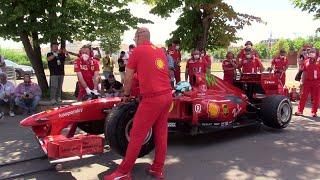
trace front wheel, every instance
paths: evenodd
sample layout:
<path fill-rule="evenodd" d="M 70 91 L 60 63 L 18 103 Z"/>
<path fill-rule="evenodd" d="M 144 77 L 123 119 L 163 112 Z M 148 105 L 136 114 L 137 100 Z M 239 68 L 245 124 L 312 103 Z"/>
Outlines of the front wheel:
<path fill-rule="evenodd" d="M 138 106 L 138 101 L 133 101 L 128 103 L 119 105 L 115 107 L 107 117 L 105 125 L 105 136 L 112 150 L 114 150 L 122 156 L 125 156 L 126 152 L 130 139 L 130 131 L 132 127 L 133 123 L 133 118 Z M 142 157 L 150 153 L 154 149 L 153 132 L 151 128 L 144 141 L 142 146 L 138 157 Z"/>
<path fill-rule="evenodd" d="M 274 96 L 266 97 L 262 102 L 260 112 L 261 110 L 261 118 L 264 124 L 265 125 L 269 127 L 278 129 L 282 129 L 288 126 L 291 120 L 292 114 L 292 108 L 290 100 L 285 96 L 278 95 Z"/>

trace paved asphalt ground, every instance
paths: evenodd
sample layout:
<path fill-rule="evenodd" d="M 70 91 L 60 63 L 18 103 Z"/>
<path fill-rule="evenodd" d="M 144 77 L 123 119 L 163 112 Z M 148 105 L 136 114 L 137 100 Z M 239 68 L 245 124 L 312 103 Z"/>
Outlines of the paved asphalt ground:
<path fill-rule="evenodd" d="M 194 136 L 170 135 L 166 165 L 166 179 L 171 180 L 215 180 L 228 179 L 232 180 L 251 179 L 276 179 L 293 180 L 297 179 L 301 180 L 320 179 L 320 118 L 310 118 L 310 108 L 306 108 L 306 117 L 293 117 L 290 125 L 285 130 L 275 130 L 262 126 L 228 130 L 216 133 Z M 47 169 L 50 165 L 47 160 L 36 160 L 29 162 L 24 162 L 9 166 L 1 166 L 1 164 L 41 156 L 44 155 L 39 146 L 30 129 L 19 127 L 19 122 L 25 117 L 21 116 L 17 116 L 13 118 L 7 117 L 0 120 L 0 180 L 12 175 L 34 170 Z M 38 172 L 30 175 L 20 177 L 20 179 L 62 180 L 74 179 L 85 180 L 102 179 L 105 174 L 112 172 L 121 161 L 121 157 L 111 151 L 94 157 L 63 163 L 63 170 L 58 172 L 52 169 L 47 171 Z M 151 179 L 146 177 L 144 171 L 148 162 L 151 162 L 152 154 L 138 160 L 133 172 L 133 179 L 138 180 Z M 297 103 L 293 103 L 295 112 Z M 65 84 L 70 85 L 69 81 Z M 289 74 L 288 78 L 292 78 Z"/>

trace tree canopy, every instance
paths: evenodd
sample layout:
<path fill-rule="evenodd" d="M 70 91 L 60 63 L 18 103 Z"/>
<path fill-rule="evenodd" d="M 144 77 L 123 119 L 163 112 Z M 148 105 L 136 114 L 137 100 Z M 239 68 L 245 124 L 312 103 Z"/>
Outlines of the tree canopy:
<path fill-rule="evenodd" d="M 292 0 L 292 1 L 296 7 L 297 7 L 303 10 L 303 11 L 307 11 L 309 13 L 314 14 L 315 21 L 316 20 L 320 20 L 320 1 L 318 0 Z M 320 32 L 320 27 L 316 30 Z"/>
<path fill-rule="evenodd" d="M 168 43 L 176 39 L 181 39 L 182 48 L 185 50 L 200 49 L 204 48 L 211 49 L 215 49 L 221 47 L 227 47 L 232 42 L 234 42 L 239 39 L 236 35 L 237 31 L 254 22 L 262 22 L 260 18 L 250 15 L 241 13 L 234 10 L 232 6 L 221 0 L 145 0 L 146 3 L 154 5 L 154 6 L 150 12 L 165 18 L 171 16 L 173 12 L 181 12 L 181 14 L 176 22 L 178 28 L 172 32 L 172 37 L 166 42 Z"/>
<path fill-rule="evenodd" d="M 23 0 L 2 0 L 0 8 L 0 37 L 22 42 L 26 52 L 36 73 L 39 84 L 43 91 L 47 91 L 48 85 L 45 76 L 41 59 L 41 50 L 40 45 L 44 43 L 54 42 L 60 40 L 64 47 L 66 41 L 81 40 L 87 40 L 92 41 L 98 39 L 119 44 L 119 40 L 124 31 L 131 27 L 135 27 L 139 23 L 144 23 L 151 22 L 144 19 L 138 18 L 133 16 L 127 6 L 128 0 L 121 1 L 113 0 L 86 1 L 80 0 L 39 0 L 35 1 Z"/>

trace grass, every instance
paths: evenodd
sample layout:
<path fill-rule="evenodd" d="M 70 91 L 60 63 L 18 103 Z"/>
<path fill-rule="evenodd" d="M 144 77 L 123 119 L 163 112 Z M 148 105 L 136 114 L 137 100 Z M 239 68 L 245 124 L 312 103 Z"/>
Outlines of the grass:
<path fill-rule="evenodd" d="M 13 50 L 9 49 L 4 49 L 0 48 L 0 54 L 5 57 L 5 58 L 10 60 L 18 64 L 22 65 L 26 65 L 31 66 L 31 63 L 29 59 L 24 51 Z M 46 68 L 48 67 L 46 57 L 42 56 L 42 61 L 45 69 Z"/>

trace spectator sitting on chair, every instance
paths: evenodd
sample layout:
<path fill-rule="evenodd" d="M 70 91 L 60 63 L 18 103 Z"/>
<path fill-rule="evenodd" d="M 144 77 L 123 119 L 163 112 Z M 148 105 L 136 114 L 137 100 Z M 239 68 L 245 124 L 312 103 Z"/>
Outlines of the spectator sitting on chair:
<path fill-rule="evenodd" d="M 9 113 L 10 117 L 14 117 L 15 115 L 13 110 L 14 108 L 14 88 L 15 88 L 13 83 L 9 81 L 7 81 L 7 75 L 4 73 L 0 73 L 0 82 L 1 86 L 0 93 L 0 105 L 9 105 Z"/>
<path fill-rule="evenodd" d="M 23 78 L 24 82 L 21 83 L 16 87 L 15 92 L 16 97 L 15 100 L 16 105 L 17 105 L 23 109 L 29 113 L 27 114 L 33 114 L 35 111 L 38 104 L 40 100 L 41 94 L 41 90 L 38 84 L 31 82 L 30 76 L 29 74 L 25 74 Z"/>
<path fill-rule="evenodd" d="M 123 86 L 120 82 L 115 79 L 114 75 L 109 75 L 108 79 L 107 79 L 103 85 L 104 87 L 105 93 L 106 91 L 106 96 L 109 97 L 115 97 L 120 96 L 123 90 Z"/>

